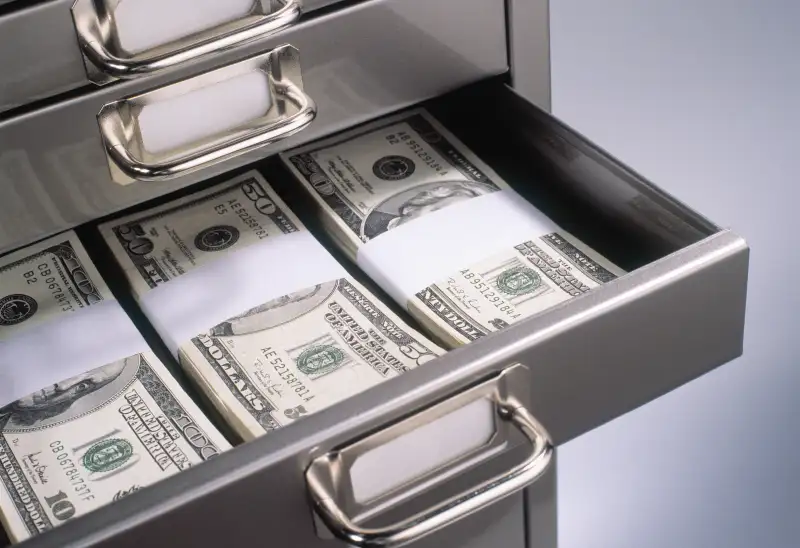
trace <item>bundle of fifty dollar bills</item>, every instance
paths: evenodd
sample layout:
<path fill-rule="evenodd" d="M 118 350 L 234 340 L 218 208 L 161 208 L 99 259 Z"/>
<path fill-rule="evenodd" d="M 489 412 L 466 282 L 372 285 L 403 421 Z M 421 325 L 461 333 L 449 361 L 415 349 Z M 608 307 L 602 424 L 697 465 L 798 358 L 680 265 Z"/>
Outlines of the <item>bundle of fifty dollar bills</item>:
<path fill-rule="evenodd" d="M 412 109 L 281 155 L 283 162 L 314 198 L 321 221 L 344 252 L 400 305 L 408 310 L 436 340 L 449 349 L 463 345 L 592 289 L 623 274 L 621 270 L 557 225 L 524 199 L 423 109 Z"/>
<path fill-rule="evenodd" d="M 244 441 L 285 425 L 436 358 L 445 351 L 406 324 L 348 274 L 303 225 L 258 172 L 249 172 L 225 183 L 144 212 L 124 217 L 100 226 L 100 231 L 122 268 L 141 309 L 188 374 Z"/>
<path fill-rule="evenodd" d="M 76 235 L 70 231 L 0 258 L 0 519 L 12 542 L 19 542 L 121 498 L 170 475 L 215 456 L 230 447 L 149 348 L 119 304 L 115 300 Z"/>

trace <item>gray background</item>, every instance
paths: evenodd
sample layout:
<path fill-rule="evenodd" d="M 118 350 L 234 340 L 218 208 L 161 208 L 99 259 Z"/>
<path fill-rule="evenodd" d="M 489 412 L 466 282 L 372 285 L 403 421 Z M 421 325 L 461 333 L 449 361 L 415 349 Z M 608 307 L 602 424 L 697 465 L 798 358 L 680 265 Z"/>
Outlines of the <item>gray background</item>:
<path fill-rule="evenodd" d="M 800 547 L 800 387 L 797 273 L 800 269 L 796 238 L 800 237 L 795 165 L 800 156 L 800 1 L 784 0 L 551 0 L 553 83 L 553 109 L 557 115 L 684 202 L 747 238 L 752 248 L 744 357 L 634 412 L 564 446 L 559 459 L 559 535 L 561 548 L 759 547 Z"/>

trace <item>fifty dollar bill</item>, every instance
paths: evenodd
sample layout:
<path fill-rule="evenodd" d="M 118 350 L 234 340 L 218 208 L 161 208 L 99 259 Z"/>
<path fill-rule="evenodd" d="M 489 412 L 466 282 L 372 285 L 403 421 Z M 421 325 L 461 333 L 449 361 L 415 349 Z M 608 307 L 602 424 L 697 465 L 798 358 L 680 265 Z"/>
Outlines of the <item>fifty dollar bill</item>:
<path fill-rule="evenodd" d="M 345 276 L 260 303 L 180 344 L 178 352 L 181 363 L 243 438 L 250 439 L 295 420 L 431 360 L 444 351 L 404 323 L 356 281 Z M 250 172 L 225 184 L 169 204 L 101 226 L 101 232 L 125 271 L 138 296 L 209 261 L 235 260 L 235 256 L 225 256 L 237 248 L 306 229 L 257 172 Z M 280 261 L 263 264 L 263 271 L 252 275 L 270 277 L 270 270 L 280 270 Z M 208 291 L 247 291 L 242 287 L 229 287 L 221 279 L 218 287 L 209 287 Z"/>

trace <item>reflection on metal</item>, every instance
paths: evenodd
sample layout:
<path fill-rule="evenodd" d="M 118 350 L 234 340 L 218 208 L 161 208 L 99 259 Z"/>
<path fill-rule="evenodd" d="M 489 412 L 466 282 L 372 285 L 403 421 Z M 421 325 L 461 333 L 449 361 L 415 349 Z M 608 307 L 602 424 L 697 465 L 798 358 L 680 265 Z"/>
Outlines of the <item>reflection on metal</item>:
<path fill-rule="evenodd" d="M 118 184 L 128 184 L 138 181 L 153 182 L 170 180 L 214 165 L 257 148 L 268 145 L 294 134 L 308 126 L 316 117 L 316 106 L 313 100 L 304 93 L 298 53 L 294 47 L 285 45 L 271 51 L 172 85 L 105 105 L 97 116 L 112 178 Z M 272 98 L 270 108 L 263 116 L 224 132 L 212 135 L 163 152 L 153 153 L 145 149 L 138 117 L 145 106 L 185 95 L 208 86 L 254 71 L 262 71 L 268 80 Z"/>
<path fill-rule="evenodd" d="M 517 364 L 491 379 L 415 415 L 343 448 L 326 454 L 314 460 L 306 472 L 308 488 L 317 515 L 334 536 L 354 546 L 365 547 L 397 547 L 416 541 L 482 509 L 528 486 L 544 474 L 552 458 L 553 447 L 546 431 L 524 407 L 530 380 L 525 367 Z M 362 504 L 356 502 L 348 473 L 359 456 L 480 399 L 487 399 L 494 404 L 498 419 L 496 433 L 486 445 L 418 477 L 390 492 Z M 398 491 L 416 492 L 440 482 L 442 478 L 474 467 L 501 448 L 508 447 L 514 434 L 521 432 L 531 447 L 529 457 L 513 468 L 400 522 L 381 528 L 364 528 L 356 523 L 379 508 L 383 510 L 401 495 Z"/>
<path fill-rule="evenodd" d="M 120 0 L 77 0 L 71 9 L 79 45 L 84 59 L 88 79 L 97 84 L 104 84 L 117 79 L 130 79 L 181 66 L 212 54 L 218 54 L 257 39 L 267 37 L 295 23 L 301 14 L 300 0 L 256 0 L 248 16 L 134 54 L 124 51 L 117 35 L 114 14 Z"/>

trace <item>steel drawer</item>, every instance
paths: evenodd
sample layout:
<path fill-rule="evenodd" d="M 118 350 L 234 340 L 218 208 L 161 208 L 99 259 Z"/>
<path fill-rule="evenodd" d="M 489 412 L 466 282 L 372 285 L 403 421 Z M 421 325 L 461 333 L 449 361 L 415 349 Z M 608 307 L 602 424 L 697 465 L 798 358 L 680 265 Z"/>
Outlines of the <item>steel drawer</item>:
<path fill-rule="evenodd" d="M 314 459 L 428 409 L 438 402 L 445 402 L 516 364 L 522 364 L 530 377 L 522 388 L 526 407 L 543 424 L 556 446 L 658 397 L 742 354 L 749 248 L 742 238 L 717 226 L 662 191 L 505 85 L 503 76 L 470 85 L 424 105 L 514 187 L 567 230 L 630 272 L 583 295 L 447 354 L 432 364 L 412 371 L 201 465 L 31 540 L 29 547 L 155 545 L 180 533 L 181 542 L 192 546 L 244 545 L 262 541 L 273 547 L 332 546 L 317 529 L 309 500 L 306 473 Z M 529 513 L 515 521 L 511 507 L 520 502 L 516 496 L 446 528 L 414 546 L 461 546 L 480 529 L 490 535 L 502 524 L 527 520 L 528 546 L 554 546 L 556 534 L 551 530 L 536 538 L 536 523 L 554 523 L 554 473 L 553 468 L 525 494 Z M 520 458 L 519 446 L 462 472 L 433 492 L 416 497 L 427 501 L 450 489 L 474 486 L 491 470 Z M 257 164 L 271 182 L 291 184 L 276 158 Z"/>
<path fill-rule="evenodd" d="M 161 86 L 288 43 L 298 48 L 306 93 L 316 101 L 318 116 L 309 128 L 289 139 L 169 183 L 140 183 L 122 186 L 112 182 L 96 117 L 105 104 L 141 91 L 142 81 L 129 81 L 103 87 L 62 102 L 0 121 L 0 182 L 5 198 L 0 205 L 0 252 L 243 165 L 273 153 L 485 77 L 508 71 L 504 0 L 468 0 L 459 13 L 456 25 L 441 26 L 436 16 L 451 9 L 452 0 L 372 0 L 302 21 L 279 35 L 245 47 L 235 55 L 226 54 L 214 62 L 196 63 L 192 71 L 169 77 L 161 75 L 146 79 L 149 87 Z M 61 2 L 42 4 L 41 9 Z"/>
<path fill-rule="evenodd" d="M 67 0 L 54 0 L 42 3 L 18 2 L 0 3 L 0 69 L 4 73 L 0 86 L 0 112 L 54 96 L 83 86 L 94 87 L 93 81 L 108 80 L 108 74 L 125 74 L 124 78 L 141 78 L 143 70 L 151 70 L 145 64 L 139 61 L 121 62 L 134 54 L 123 54 L 113 28 L 107 34 L 98 31 L 96 37 L 77 29 L 73 17 L 74 5 L 81 4 L 91 11 L 92 18 L 102 19 L 102 9 L 114 9 L 119 0 Z M 267 22 L 249 32 L 257 39 L 278 31 L 295 22 L 298 12 L 302 11 L 304 20 L 313 16 L 313 12 L 324 7 L 331 8 L 342 0 L 289 0 L 292 13 L 281 16 L 274 24 Z M 242 45 L 234 35 L 224 44 L 220 39 L 222 33 L 231 30 L 219 25 L 207 38 L 213 41 L 204 57 L 218 57 L 220 52 L 233 48 L 234 52 Z M 86 43 L 107 43 L 108 61 L 86 65 L 78 35 L 84 36 Z M 272 14 L 283 6 L 274 0 L 265 0 L 264 5 L 270 4 Z M 161 10 L 168 9 L 169 0 L 158 5 L 154 18 L 158 18 Z M 188 2 L 184 2 L 166 16 L 173 20 L 175 10 L 185 10 Z M 158 72 L 173 72 L 177 69 L 158 68 Z M 178 50 L 177 43 L 169 47 Z M 254 7 L 261 0 L 253 0 Z M 178 70 L 187 63 L 180 63 Z M 93 12 L 101 13 L 99 18 Z"/>

